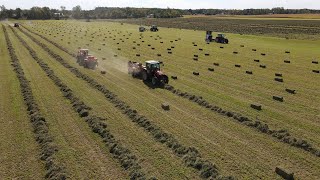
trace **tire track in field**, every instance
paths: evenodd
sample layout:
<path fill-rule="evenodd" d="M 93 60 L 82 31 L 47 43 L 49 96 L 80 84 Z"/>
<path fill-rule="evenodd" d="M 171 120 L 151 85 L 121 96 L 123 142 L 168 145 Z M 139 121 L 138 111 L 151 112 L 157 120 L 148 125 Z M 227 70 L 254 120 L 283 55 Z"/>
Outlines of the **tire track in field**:
<path fill-rule="evenodd" d="M 16 32 L 12 27 L 10 27 L 15 35 L 26 49 L 28 50 L 30 54 L 33 58 L 47 75 L 54 83 L 60 90 L 65 98 L 69 100 L 73 108 L 79 115 L 82 119 L 86 121 L 93 132 L 98 134 L 103 140 L 108 148 L 110 153 L 112 154 L 114 158 L 118 160 L 121 165 L 124 169 L 129 171 L 130 179 L 146 179 L 146 174 L 142 172 L 142 169 L 135 155 L 131 153 L 131 151 L 123 146 L 118 142 L 107 128 L 107 125 L 104 118 L 98 117 L 90 114 L 91 108 L 78 99 L 80 98 L 75 96 L 70 88 L 65 84 L 55 75 L 53 70 L 41 59 L 40 59 L 36 53 Z"/>
<path fill-rule="evenodd" d="M 299 148 L 308 152 L 320 158 L 320 149 L 314 147 L 309 143 L 305 140 L 294 136 L 289 133 L 287 129 L 274 130 L 269 127 L 269 125 L 259 120 L 253 120 L 239 113 L 234 112 L 226 110 L 216 105 L 210 103 L 206 100 L 199 96 L 177 89 L 170 85 L 166 85 L 164 89 L 169 91 L 176 95 L 190 100 L 190 101 L 195 103 L 202 107 L 209 109 L 211 111 L 230 118 L 244 125 L 255 129 L 259 132 L 269 135 L 269 136 L 277 139 L 281 142 L 291 145 L 293 147 Z M 26 30 L 42 38 L 73 57 L 76 57 L 76 55 L 70 52 L 65 48 L 58 44 L 39 34 L 34 32 L 23 26 Z M 99 84 L 96 81 L 95 84 Z"/>
<path fill-rule="evenodd" d="M 46 171 L 45 178 L 50 179 L 67 179 L 67 173 L 64 167 L 56 160 L 55 155 L 58 151 L 58 147 L 54 144 L 54 139 L 49 133 L 49 128 L 46 121 L 45 117 L 41 115 L 38 105 L 35 101 L 29 82 L 25 77 L 24 72 L 16 55 L 15 51 L 9 38 L 8 33 L 4 25 L 2 26 L 5 36 L 6 41 L 11 59 L 12 65 L 17 75 L 17 77 L 20 83 L 21 91 L 25 103 L 27 107 L 27 111 L 30 117 L 31 122 L 34 130 L 36 140 L 41 148 L 40 159 L 45 162 L 45 167 Z"/>
<path fill-rule="evenodd" d="M 233 179 L 233 177 L 224 177 L 220 175 L 218 168 L 214 164 L 207 160 L 201 157 L 200 153 L 196 148 L 183 145 L 172 135 L 165 132 L 159 127 L 154 123 L 144 116 L 140 115 L 137 111 L 133 109 L 120 99 L 112 92 L 108 90 L 105 86 L 98 83 L 97 81 L 81 72 L 76 68 L 67 63 L 67 61 L 57 54 L 52 51 L 49 47 L 42 43 L 31 35 L 25 31 L 20 28 L 18 29 L 31 39 L 42 48 L 51 56 L 68 69 L 79 78 L 85 81 L 92 87 L 98 90 L 105 95 L 106 99 L 116 106 L 120 111 L 126 115 L 135 123 L 139 126 L 144 128 L 156 141 L 166 145 L 170 149 L 172 150 L 175 155 L 181 158 L 184 162 L 186 166 L 191 167 L 199 171 L 200 177 L 208 179 L 211 178 L 228 178 Z M 59 46 L 59 49 L 63 48 L 57 44 L 54 46 Z M 64 49 L 64 53 L 68 50 Z"/>

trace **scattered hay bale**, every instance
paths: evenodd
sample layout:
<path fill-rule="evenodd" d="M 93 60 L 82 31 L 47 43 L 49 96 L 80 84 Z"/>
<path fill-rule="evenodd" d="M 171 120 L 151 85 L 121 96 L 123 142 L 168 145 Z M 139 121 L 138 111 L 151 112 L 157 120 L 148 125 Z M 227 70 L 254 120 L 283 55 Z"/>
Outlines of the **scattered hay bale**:
<path fill-rule="evenodd" d="M 193 72 L 193 75 L 199 76 L 201 74 L 198 72 Z"/>
<path fill-rule="evenodd" d="M 210 54 L 209 53 L 205 53 L 205 56 L 210 56 Z"/>
<path fill-rule="evenodd" d="M 178 79 L 177 76 L 171 76 L 172 79 L 177 80 Z"/>
<path fill-rule="evenodd" d="M 287 180 L 294 180 L 294 174 L 291 172 L 289 172 L 283 168 L 278 166 L 278 167 L 275 168 L 275 172 L 284 179 Z"/>
<path fill-rule="evenodd" d="M 254 62 L 260 62 L 260 60 L 256 59 L 255 58 Z"/>
<path fill-rule="evenodd" d="M 285 81 L 281 78 L 275 78 L 274 80 L 278 82 L 283 82 Z"/>
<path fill-rule="evenodd" d="M 194 44 L 195 47 L 198 45 Z"/>
<path fill-rule="evenodd" d="M 100 73 L 104 75 L 105 73 L 106 75 L 106 71 L 101 71 Z"/>
<path fill-rule="evenodd" d="M 161 55 L 162 54 L 158 54 L 156 55 L 160 57 Z"/>
<path fill-rule="evenodd" d="M 284 100 L 284 98 L 280 96 L 273 96 L 273 99 L 277 101 L 283 102 Z"/>
<path fill-rule="evenodd" d="M 208 68 L 209 71 L 213 72 L 214 70 L 214 68 Z"/>
<path fill-rule="evenodd" d="M 238 52 L 236 51 L 234 51 L 233 54 L 238 54 Z"/>
<path fill-rule="evenodd" d="M 219 63 L 213 63 L 214 66 L 219 66 Z"/>
<path fill-rule="evenodd" d="M 290 93 L 291 94 L 296 94 L 296 90 L 286 88 L 286 90 L 285 88 L 286 92 Z"/>
<path fill-rule="evenodd" d="M 240 47 L 244 47 L 244 45 L 240 45 Z"/>
<path fill-rule="evenodd" d="M 115 54 L 114 57 L 115 57 L 119 56 Z"/>
<path fill-rule="evenodd" d="M 137 57 L 140 57 L 140 54 L 136 54 Z"/>
<path fill-rule="evenodd" d="M 199 48 L 199 51 L 203 51 L 203 49 L 201 48 Z"/>
<path fill-rule="evenodd" d="M 171 51 L 171 48 L 167 48 L 167 51 Z"/>
<path fill-rule="evenodd" d="M 284 63 L 290 63 L 292 62 L 288 60 L 284 60 Z"/>
<path fill-rule="evenodd" d="M 152 45 L 148 44 L 149 47 Z"/>
<path fill-rule="evenodd" d="M 170 109 L 170 108 L 169 104 L 165 103 L 162 103 L 161 105 L 162 109 L 166 110 L 167 111 L 171 110 Z"/>
<path fill-rule="evenodd" d="M 131 48 L 134 49 L 136 49 L 136 47 Z"/>
<path fill-rule="evenodd" d="M 312 61 L 313 64 L 318 64 L 318 61 Z"/>
<path fill-rule="evenodd" d="M 250 107 L 257 110 L 261 111 L 262 110 L 262 106 L 257 104 L 251 104 Z"/>
<path fill-rule="evenodd" d="M 286 54 L 290 54 L 290 51 L 285 51 Z"/>
<path fill-rule="evenodd" d="M 155 48 L 150 48 L 153 50 L 155 50 Z"/>
<path fill-rule="evenodd" d="M 275 73 L 275 76 L 280 77 L 282 77 L 282 74 L 280 73 Z"/>
<path fill-rule="evenodd" d="M 235 64 L 235 68 L 236 67 L 240 68 L 242 66 L 238 64 Z"/>
<path fill-rule="evenodd" d="M 101 51 L 101 48 L 97 49 L 100 51 Z"/>
<path fill-rule="evenodd" d="M 106 60 L 106 58 L 102 58 L 102 60 Z"/>
<path fill-rule="evenodd" d="M 320 73 L 320 71 L 318 70 L 312 70 L 312 72 L 316 73 Z"/>
<path fill-rule="evenodd" d="M 266 56 L 266 54 L 265 53 L 261 53 L 262 56 Z"/>
<path fill-rule="evenodd" d="M 258 51 L 256 49 L 252 49 L 252 51 Z"/>
<path fill-rule="evenodd" d="M 198 58 L 194 57 L 196 58 L 193 58 L 194 61 L 198 61 Z"/>
<path fill-rule="evenodd" d="M 172 54 L 171 50 L 170 52 L 169 50 L 168 54 Z"/>
<path fill-rule="evenodd" d="M 194 57 L 198 57 L 198 55 L 194 55 Z"/>
<path fill-rule="evenodd" d="M 246 74 L 248 74 L 252 75 L 254 73 L 251 71 L 246 71 Z"/>
<path fill-rule="evenodd" d="M 220 45 L 220 49 L 223 49 L 225 47 L 221 46 Z"/>
<path fill-rule="evenodd" d="M 261 68 L 266 68 L 266 65 L 260 65 Z"/>
<path fill-rule="evenodd" d="M 118 48 L 118 50 L 121 50 L 121 48 Z"/>
<path fill-rule="evenodd" d="M 163 44 L 162 40 L 160 43 Z"/>

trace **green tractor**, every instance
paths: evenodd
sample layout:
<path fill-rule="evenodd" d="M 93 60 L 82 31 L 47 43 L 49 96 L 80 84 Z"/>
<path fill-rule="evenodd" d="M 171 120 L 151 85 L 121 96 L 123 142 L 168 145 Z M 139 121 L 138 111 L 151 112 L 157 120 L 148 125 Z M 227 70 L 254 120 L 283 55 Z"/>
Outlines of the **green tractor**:
<path fill-rule="evenodd" d="M 229 40 L 227 39 L 225 34 L 218 34 L 216 38 L 213 39 L 212 32 L 213 31 L 207 31 L 206 34 L 206 42 L 212 42 L 214 41 L 218 43 L 227 44 L 229 43 Z"/>

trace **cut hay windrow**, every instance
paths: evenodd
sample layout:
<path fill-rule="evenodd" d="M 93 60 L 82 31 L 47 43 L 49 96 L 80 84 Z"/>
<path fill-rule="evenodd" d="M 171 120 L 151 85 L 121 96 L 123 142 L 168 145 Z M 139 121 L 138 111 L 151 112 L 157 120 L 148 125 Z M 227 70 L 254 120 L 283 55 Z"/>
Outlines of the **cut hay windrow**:
<path fill-rule="evenodd" d="M 65 98 L 68 99 L 73 110 L 86 122 L 87 122 L 92 131 L 100 136 L 114 158 L 119 161 L 122 167 L 129 172 L 130 179 L 146 179 L 146 173 L 142 172 L 142 168 L 139 161 L 133 153 L 128 149 L 121 144 L 121 142 L 117 141 L 112 133 L 107 129 L 107 125 L 105 122 L 106 119 L 93 115 L 91 115 L 90 111 L 92 108 L 87 105 L 74 95 L 73 91 L 64 83 L 62 81 L 59 77 L 56 76 L 54 72 L 37 54 L 16 32 L 12 27 L 10 27 L 23 46 L 27 49 L 32 57 L 38 64 L 47 75 L 54 83 L 58 87 Z"/>
<path fill-rule="evenodd" d="M 60 163 L 58 161 L 55 156 L 59 149 L 54 142 L 54 138 L 50 134 L 48 125 L 45 117 L 41 113 L 38 105 L 34 98 L 32 90 L 29 81 L 26 77 L 12 44 L 7 31 L 4 25 L 2 25 L 10 57 L 11 57 L 11 64 L 13 67 L 19 81 L 21 90 L 21 93 L 26 106 L 29 117 L 32 124 L 33 130 L 36 140 L 39 145 L 41 150 L 40 155 L 40 159 L 44 162 L 46 171 L 45 178 L 50 179 L 67 179 L 68 175 L 67 176 L 66 168 Z"/>
<path fill-rule="evenodd" d="M 261 121 L 257 120 L 253 120 L 238 113 L 230 111 L 225 110 L 218 106 L 210 103 L 202 98 L 201 96 L 197 96 L 190 93 L 181 91 L 182 90 L 176 89 L 171 85 L 167 85 L 166 84 L 165 89 L 180 97 L 182 97 L 191 101 L 198 104 L 200 106 L 206 108 L 211 111 L 218 113 L 221 115 L 231 118 L 246 126 L 251 127 L 262 133 L 266 134 L 277 139 L 282 142 L 290 145 L 294 147 L 302 149 L 318 157 L 320 157 L 320 149 L 318 149 L 314 147 L 308 142 L 307 141 L 300 138 L 295 137 L 288 132 L 289 131 L 284 129 L 276 130 L 272 130 L 269 126 L 269 125 Z"/>
<path fill-rule="evenodd" d="M 133 122 L 138 126 L 143 128 L 146 131 L 158 142 L 165 145 L 172 150 L 173 154 L 182 159 L 184 163 L 187 167 L 191 167 L 198 171 L 201 178 L 207 179 L 222 178 L 226 178 L 233 179 L 233 177 L 225 177 L 221 176 L 217 167 L 215 164 L 203 158 L 195 147 L 189 147 L 184 145 L 176 139 L 173 135 L 166 132 L 157 125 L 144 116 L 139 114 L 136 110 L 132 108 L 123 101 L 115 94 L 112 92 L 105 86 L 99 83 L 94 79 L 89 76 L 84 74 L 76 68 L 70 65 L 67 61 L 57 54 L 52 51 L 49 47 L 42 43 L 24 30 L 20 29 L 22 33 L 23 33 L 30 38 L 50 55 L 60 63 L 77 77 L 85 81 L 93 88 L 103 93 L 107 100 L 110 102 Z M 66 52 L 67 50 L 58 44 L 57 48 L 62 49 Z M 36 35 L 38 35 L 25 27 L 24 28 L 28 31 Z M 69 52 L 71 56 L 75 57 L 75 55 Z"/>

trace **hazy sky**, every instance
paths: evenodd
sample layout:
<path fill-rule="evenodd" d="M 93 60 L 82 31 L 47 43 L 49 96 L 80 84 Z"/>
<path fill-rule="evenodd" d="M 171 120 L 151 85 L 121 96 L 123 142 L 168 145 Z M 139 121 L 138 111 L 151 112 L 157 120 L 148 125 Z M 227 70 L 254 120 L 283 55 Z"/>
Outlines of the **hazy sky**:
<path fill-rule="evenodd" d="M 8 8 L 16 8 L 18 7 L 24 9 L 29 8 L 35 6 L 47 6 L 51 8 L 58 8 L 61 6 L 66 6 L 67 9 L 72 9 L 73 6 L 80 5 L 84 9 L 93 9 L 98 6 L 109 7 L 151 7 L 168 8 L 166 7 L 175 8 L 187 9 L 192 8 L 192 9 L 201 8 L 220 8 L 233 9 L 256 8 L 266 8 L 279 7 L 299 9 L 305 8 L 316 9 L 320 9 L 320 0 L 0 0 L 0 5 L 4 5 Z"/>

